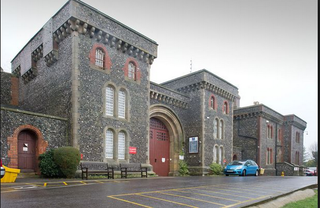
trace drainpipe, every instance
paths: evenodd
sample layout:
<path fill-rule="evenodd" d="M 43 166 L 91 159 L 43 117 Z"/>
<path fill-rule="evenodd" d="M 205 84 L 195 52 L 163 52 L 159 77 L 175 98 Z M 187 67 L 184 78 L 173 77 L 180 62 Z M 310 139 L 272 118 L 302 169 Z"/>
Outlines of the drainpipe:
<path fill-rule="evenodd" d="M 277 165 L 276 167 L 277 163 L 277 145 L 278 131 L 278 125 L 276 122 L 275 140 L 275 155 L 274 159 L 275 157 L 275 163 L 276 175 L 277 177 Z"/>

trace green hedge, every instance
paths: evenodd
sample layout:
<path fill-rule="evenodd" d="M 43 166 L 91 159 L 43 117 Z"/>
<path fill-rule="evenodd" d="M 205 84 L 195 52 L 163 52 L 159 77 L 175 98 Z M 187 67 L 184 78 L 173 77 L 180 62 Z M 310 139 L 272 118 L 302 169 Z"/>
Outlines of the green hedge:
<path fill-rule="evenodd" d="M 223 168 L 220 164 L 214 163 L 213 163 L 209 166 L 210 168 L 210 170 L 209 174 L 212 175 L 222 175 L 223 173 Z"/>
<path fill-rule="evenodd" d="M 41 173 L 42 176 L 47 177 L 63 177 L 70 178 L 74 177 L 78 166 L 80 161 L 80 153 L 78 149 L 71 147 L 61 147 L 56 149 L 52 149 L 39 156 L 39 166 Z"/>

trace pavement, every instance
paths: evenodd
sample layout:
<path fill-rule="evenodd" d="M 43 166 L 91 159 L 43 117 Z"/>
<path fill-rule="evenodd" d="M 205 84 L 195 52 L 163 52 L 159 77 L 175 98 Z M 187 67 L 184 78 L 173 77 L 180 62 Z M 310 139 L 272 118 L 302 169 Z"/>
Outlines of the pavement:
<path fill-rule="evenodd" d="M 305 199 L 306 198 L 311 197 L 315 194 L 313 189 L 317 189 L 318 185 L 314 183 L 314 185 L 305 186 L 295 190 L 291 191 L 284 192 L 280 195 L 275 196 L 246 206 L 244 207 L 251 208 L 270 208 L 281 207 L 288 203 L 296 201 Z M 64 179 L 66 178 L 58 179 L 42 178 L 37 175 L 28 173 L 20 173 L 14 183 L 1 183 L 1 187 L 9 187 L 34 185 L 39 186 L 45 186 L 48 184 L 63 184 L 63 183 L 67 184 L 88 182 L 91 180 L 83 180 L 80 178 Z M 119 182 L 138 180 L 142 178 L 129 178 L 125 179 L 117 178 L 116 179 L 112 179 L 112 181 Z M 111 180 L 104 178 L 91 179 L 95 181 L 99 180 L 105 182 Z M 150 177 L 146 179 L 164 178 L 166 177 Z"/>

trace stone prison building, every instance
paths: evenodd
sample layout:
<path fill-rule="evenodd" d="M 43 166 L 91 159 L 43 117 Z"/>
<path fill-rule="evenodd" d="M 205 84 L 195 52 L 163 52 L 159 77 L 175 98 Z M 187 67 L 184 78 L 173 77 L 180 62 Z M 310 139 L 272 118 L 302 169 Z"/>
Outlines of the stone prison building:
<path fill-rule="evenodd" d="M 160 84 L 150 81 L 151 66 L 157 57 L 158 43 L 79 0 L 69 0 L 57 13 L 53 15 L 11 61 L 12 73 L 1 72 L 1 156 L 4 166 L 39 173 L 38 156 L 49 149 L 64 146 L 72 146 L 79 149 L 84 161 L 102 161 L 116 165 L 120 163 L 141 163 L 148 168 L 149 173 L 154 173 L 160 176 L 178 176 L 180 158 L 186 162 L 192 175 L 204 175 L 208 174 L 210 164 L 214 162 L 225 165 L 233 160 L 254 159 L 265 171 L 265 175 L 280 175 L 283 170 L 288 175 L 296 175 L 302 164 L 303 138 L 306 122 L 295 115 L 283 115 L 262 104 L 256 103 L 252 106 L 240 107 L 240 98 L 237 87 L 205 69 L 194 72 Z"/>

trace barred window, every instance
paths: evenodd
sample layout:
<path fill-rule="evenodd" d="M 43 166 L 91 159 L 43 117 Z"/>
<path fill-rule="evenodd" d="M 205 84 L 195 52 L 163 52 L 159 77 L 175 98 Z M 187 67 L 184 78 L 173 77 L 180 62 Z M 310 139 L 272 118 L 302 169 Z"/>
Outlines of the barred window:
<path fill-rule="evenodd" d="M 106 132 L 105 143 L 105 156 L 106 158 L 110 158 L 113 159 L 113 146 L 114 134 L 112 130 L 108 129 Z"/>
<path fill-rule="evenodd" d="M 119 92 L 118 99 L 118 116 L 121 118 L 125 118 L 126 116 L 126 94 L 124 90 L 120 90 Z"/>
<path fill-rule="evenodd" d="M 120 131 L 122 132 L 119 132 L 118 137 L 118 159 L 125 159 L 125 141 L 126 137 L 124 132 Z"/>
<path fill-rule="evenodd" d="M 114 114 L 114 89 L 111 87 L 107 87 L 106 90 L 106 106 L 105 104 L 106 110 L 106 115 L 111 116 L 115 115 Z"/>
<path fill-rule="evenodd" d="M 97 66 L 98 66 L 102 68 L 104 67 L 104 58 L 105 54 L 103 50 L 98 48 L 96 51 L 95 64 Z"/>
<path fill-rule="evenodd" d="M 136 80 L 136 67 L 134 63 L 133 62 L 129 62 L 128 67 L 128 77 L 129 79 Z"/>
<path fill-rule="evenodd" d="M 213 96 L 211 96 L 210 101 L 210 105 L 212 109 L 216 109 L 215 102 L 215 97 Z"/>

